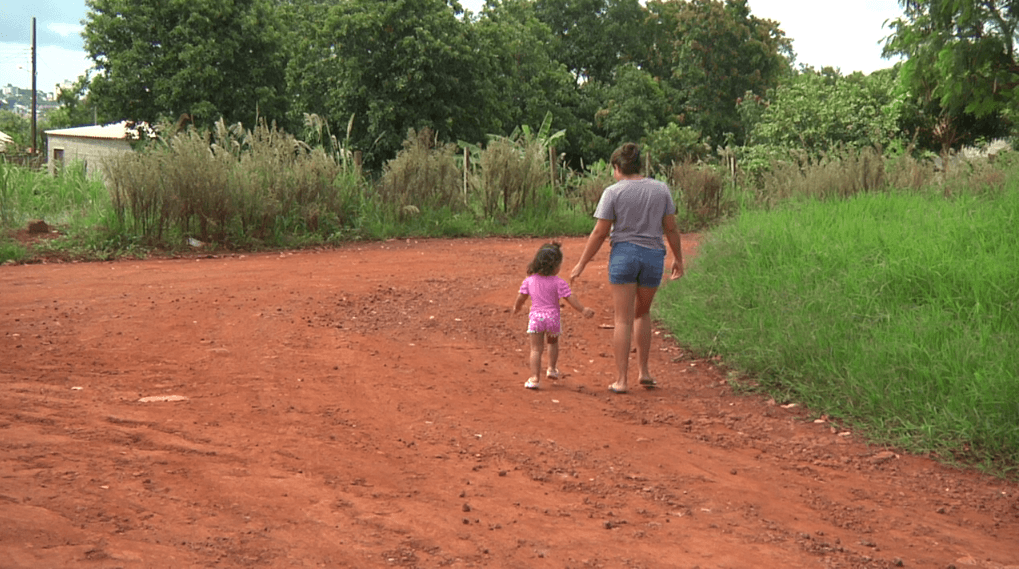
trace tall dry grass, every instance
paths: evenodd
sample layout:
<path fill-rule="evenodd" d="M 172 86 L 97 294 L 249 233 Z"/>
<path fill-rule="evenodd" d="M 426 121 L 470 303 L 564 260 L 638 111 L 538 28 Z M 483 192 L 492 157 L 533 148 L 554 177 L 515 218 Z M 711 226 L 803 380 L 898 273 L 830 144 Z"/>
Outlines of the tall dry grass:
<path fill-rule="evenodd" d="M 297 229 L 319 229 L 324 222 L 340 228 L 350 217 L 355 199 L 350 188 L 338 183 L 342 172 L 341 165 L 322 149 L 314 149 L 277 128 L 263 122 L 250 131 L 239 124 L 229 126 L 221 121 L 212 130 L 188 129 L 143 150 L 116 157 L 108 163 L 107 174 L 114 212 L 120 225 L 130 231 L 158 241 L 173 237 L 192 237 L 200 240 L 227 243 L 252 239 L 261 240 Z"/>
<path fill-rule="evenodd" d="M 411 129 L 397 157 L 386 164 L 378 186 L 378 195 L 386 209 L 392 211 L 399 218 L 415 215 L 422 210 L 448 206 L 451 211 L 463 211 L 467 206 L 462 195 L 462 172 L 458 166 L 455 145 L 438 143 L 433 131 L 426 128 L 419 131 Z"/>
<path fill-rule="evenodd" d="M 709 165 L 684 162 L 674 163 L 668 177 L 669 185 L 677 195 L 685 228 L 698 229 L 708 226 L 732 212 L 735 203 L 725 197 L 726 183 L 719 170 Z"/>
<path fill-rule="evenodd" d="M 888 183 L 885 168 L 885 160 L 879 149 L 867 148 L 859 151 L 833 152 L 815 157 L 802 153 L 791 156 L 789 160 L 774 161 L 770 169 L 761 173 L 758 188 L 758 199 L 760 203 L 770 206 L 793 197 L 806 197 L 820 199 L 847 197 L 860 193 L 887 189 Z"/>
<path fill-rule="evenodd" d="M 550 184 L 550 166 L 546 146 L 541 140 L 534 138 L 524 138 L 520 140 L 498 138 L 491 141 L 480 153 L 480 173 L 472 177 L 471 186 L 480 199 L 482 210 L 486 216 L 491 217 L 499 213 L 505 216 L 512 216 L 536 204 L 539 188 Z"/>

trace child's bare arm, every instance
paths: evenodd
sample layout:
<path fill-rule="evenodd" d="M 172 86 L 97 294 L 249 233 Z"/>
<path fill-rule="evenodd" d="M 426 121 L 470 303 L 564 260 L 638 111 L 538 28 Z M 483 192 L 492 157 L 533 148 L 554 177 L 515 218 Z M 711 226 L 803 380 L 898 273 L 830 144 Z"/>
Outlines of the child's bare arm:
<path fill-rule="evenodd" d="M 520 312 L 529 295 L 523 294 L 521 292 L 518 296 L 513 306 L 512 313 L 514 315 Z"/>
<path fill-rule="evenodd" d="M 566 297 L 567 302 L 575 309 L 583 314 L 587 318 L 592 318 L 595 314 L 593 309 L 589 308 L 583 306 L 577 298 L 575 294 L 571 294 L 570 296 Z"/>

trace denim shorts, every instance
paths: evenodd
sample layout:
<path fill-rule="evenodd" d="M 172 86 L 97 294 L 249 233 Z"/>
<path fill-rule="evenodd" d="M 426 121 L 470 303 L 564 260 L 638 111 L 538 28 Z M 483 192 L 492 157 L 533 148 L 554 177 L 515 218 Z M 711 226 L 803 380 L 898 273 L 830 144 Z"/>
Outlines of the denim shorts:
<path fill-rule="evenodd" d="M 637 283 L 639 287 L 652 288 L 658 288 L 662 281 L 666 249 L 652 249 L 629 243 L 622 242 L 613 245 L 611 250 L 608 269 L 610 284 L 630 284 Z"/>

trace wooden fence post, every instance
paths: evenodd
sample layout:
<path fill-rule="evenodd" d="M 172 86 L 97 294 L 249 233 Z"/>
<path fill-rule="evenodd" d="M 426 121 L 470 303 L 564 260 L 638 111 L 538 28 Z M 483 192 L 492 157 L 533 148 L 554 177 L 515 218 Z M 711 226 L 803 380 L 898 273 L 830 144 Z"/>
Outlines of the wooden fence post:
<path fill-rule="evenodd" d="M 549 148 L 550 172 L 550 181 L 553 191 L 556 186 L 557 172 L 556 151 L 555 147 L 551 146 Z"/>

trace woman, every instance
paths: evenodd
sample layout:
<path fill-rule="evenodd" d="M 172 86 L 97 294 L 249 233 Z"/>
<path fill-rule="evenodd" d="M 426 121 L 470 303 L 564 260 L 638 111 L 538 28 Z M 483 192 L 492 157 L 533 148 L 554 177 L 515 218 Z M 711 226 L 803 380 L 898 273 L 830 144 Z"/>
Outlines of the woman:
<path fill-rule="evenodd" d="M 615 183 L 604 190 L 595 212 L 596 224 L 590 235 L 581 258 L 571 273 L 571 285 L 582 273 L 601 246 L 606 237 L 610 238 L 609 278 L 614 304 L 614 319 L 613 348 L 617 370 L 616 381 L 608 387 L 613 393 L 626 393 L 628 389 L 628 358 L 632 339 L 636 338 L 640 385 L 650 389 L 657 386 L 648 369 L 651 338 L 650 306 L 662 280 L 667 241 L 674 257 L 671 269 L 671 280 L 679 279 L 684 273 L 680 237 L 675 218 L 676 208 L 668 186 L 661 182 L 642 176 L 640 147 L 633 143 L 625 143 L 610 156 Z"/>

